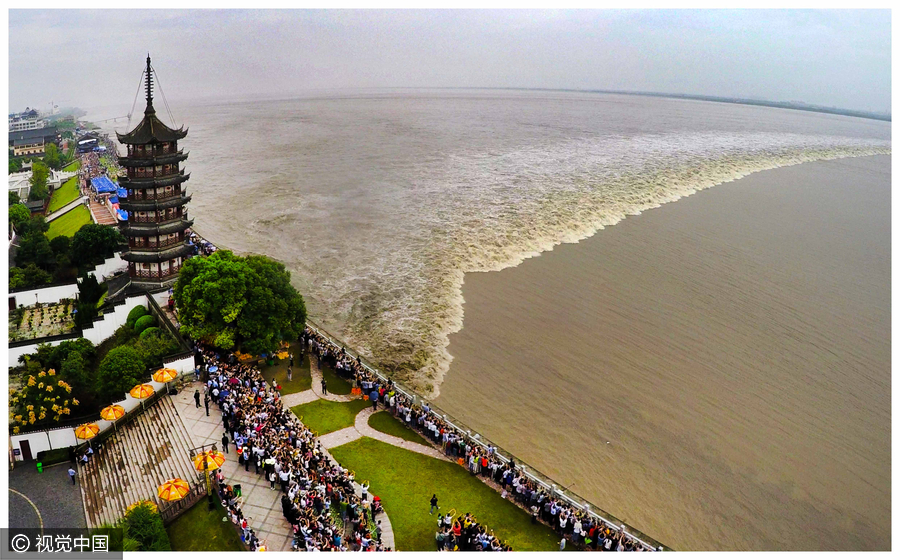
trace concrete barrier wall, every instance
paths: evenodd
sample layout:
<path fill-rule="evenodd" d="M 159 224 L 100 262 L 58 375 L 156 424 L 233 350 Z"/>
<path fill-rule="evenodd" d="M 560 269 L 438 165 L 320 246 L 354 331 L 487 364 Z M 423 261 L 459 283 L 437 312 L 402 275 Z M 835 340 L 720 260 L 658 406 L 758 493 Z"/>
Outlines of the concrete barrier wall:
<path fill-rule="evenodd" d="M 195 367 L 195 362 L 193 354 L 189 356 L 171 361 L 164 361 L 164 367 L 173 369 L 181 373 L 189 373 L 194 371 Z"/>
<path fill-rule="evenodd" d="M 116 272 L 127 269 L 127 262 L 121 259 L 121 253 L 115 253 L 112 257 L 108 258 L 101 264 L 96 266 L 89 274 L 97 278 L 97 280 L 101 282 L 115 274 Z"/>
<path fill-rule="evenodd" d="M 43 288 L 27 289 L 8 294 L 10 298 L 15 298 L 15 303 L 16 307 L 22 306 L 27 307 L 35 305 L 38 303 L 44 304 L 51 303 L 56 303 L 63 299 L 75 299 L 78 293 L 78 287 L 76 283 L 68 284 L 47 287 Z"/>
<path fill-rule="evenodd" d="M 57 303 L 63 299 L 76 299 L 78 292 L 77 283 L 73 283 L 39 288 L 27 289 L 10 293 L 9 298 L 15 298 L 16 307 L 23 306 L 27 307 L 41 303 Z M 110 277 L 116 272 L 127 268 L 127 262 L 121 259 L 121 253 L 116 253 L 112 256 L 87 273 L 101 282 Z"/>
<path fill-rule="evenodd" d="M 68 427 L 59 429 L 19 434 L 9 436 L 14 455 L 16 461 L 24 461 L 22 454 L 15 455 L 15 450 L 21 450 L 21 441 L 28 441 L 32 456 L 36 458 L 37 452 L 53 449 L 60 449 L 83 443 L 85 442 L 76 438 L 74 433 L 75 427 Z M 141 401 L 126 394 L 124 399 L 115 403 L 123 407 L 127 413 L 141 406 Z M 113 428 L 113 422 L 99 419 L 99 409 L 97 413 L 98 417 L 92 422 L 98 425 L 101 434 Z M 165 384 L 152 381 L 147 381 L 157 392 L 165 390 Z M 171 362 L 176 365 L 185 365 L 185 358 Z M 193 364 L 193 355 L 189 358 Z M 192 364 L 190 369 L 185 371 L 193 370 Z"/>
<path fill-rule="evenodd" d="M 142 294 L 126 298 L 125 303 L 116 306 L 112 312 L 105 313 L 102 318 L 95 320 L 92 327 L 83 330 L 82 335 L 96 345 L 98 345 L 104 340 L 112 336 L 117 329 L 126 323 L 128 314 L 135 306 L 140 305 L 147 306 L 147 296 Z"/>
<path fill-rule="evenodd" d="M 9 367 L 17 367 L 19 364 L 19 358 L 24 355 L 33 353 L 37 351 L 37 347 L 39 343 L 34 343 L 23 346 L 12 347 L 8 348 L 8 363 Z M 59 339 L 41 343 L 56 346 L 66 340 L 74 340 L 78 338 L 78 335 L 73 333 L 71 337 Z"/>

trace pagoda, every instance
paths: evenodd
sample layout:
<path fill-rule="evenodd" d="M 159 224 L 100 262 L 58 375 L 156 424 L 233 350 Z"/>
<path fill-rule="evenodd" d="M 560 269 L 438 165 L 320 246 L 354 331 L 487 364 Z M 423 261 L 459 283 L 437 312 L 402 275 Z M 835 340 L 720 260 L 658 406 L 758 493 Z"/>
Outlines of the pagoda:
<path fill-rule="evenodd" d="M 192 198 L 185 193 L 183 185 L 190 177 L 179 166 L 189 155 L 178 149 L 178 141 L 187 136 L 187 130 L 169 128 L 157 117 L 153 104 L 153 86 L 150 58 L 148 54 L 145 85 L 147 104 L 142 121 L 130 132 L 117 135 L 119 143 L 127 145 L 127 156 L 118 159 L 127 172 L 126 176 L 119 179 L 119 207 L 127 212 L 127 220 L 119 222 L 120 230 L 128 240 L 128 250 L 121 255 L 127 261 L 130 279 L 130 290 L 139 289 L 151 291 L 173 285 L 183 262 L 194 250 L 187 242 L 185 232 L 193 223 L 188 217 L 186 205 Z"/>

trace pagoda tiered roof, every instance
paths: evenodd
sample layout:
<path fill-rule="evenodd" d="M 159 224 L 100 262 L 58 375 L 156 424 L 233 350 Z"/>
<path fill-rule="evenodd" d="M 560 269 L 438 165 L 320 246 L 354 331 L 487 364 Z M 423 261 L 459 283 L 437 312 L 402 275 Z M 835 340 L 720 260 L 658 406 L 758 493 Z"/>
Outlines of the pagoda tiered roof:
<path fill-rule="evenodd" d="M 182 127 L 176 130 L 167 126 L 157 117 L 152 104 L 148 104 L 144 117 L 140 123 L 131 131 L 125 134 L 121 134 L 117 133 L 118 141 L 124 144 L 147 144 L 155 142 L 167 142 L 176 141 L 182 139 L 187 135 L 188 131 Z"/>

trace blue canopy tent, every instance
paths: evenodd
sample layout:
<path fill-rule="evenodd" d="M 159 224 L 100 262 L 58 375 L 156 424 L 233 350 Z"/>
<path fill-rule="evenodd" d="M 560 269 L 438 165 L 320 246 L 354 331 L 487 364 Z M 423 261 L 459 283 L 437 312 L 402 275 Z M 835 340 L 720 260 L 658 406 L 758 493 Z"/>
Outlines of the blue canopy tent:
<path fill-rule="evenodd" d="M 117 190 L 117 196 L 120 198 L 126 198 L 127 196 L 127 190 L 123 188 L 119 187 Z"/>
<path fill-rule="evenodd" d="M 119 220 L 122 221 L 127 221 L 128 217 L 128 212 L 124 210 L 119 209 L 117 212 Z"/>
<path fill-rule="evenodd" d="M 109 203 L 112 204 L 118 204 L 119 202 L 118 197 L 114 195 L 109 198 Z"/>
<path fill-rule="evenodd" d="M 108 178 L 103 176 L 91 179 L 91 185 L 94 190 L 98 193 L 113 193 L 117 192 L 117 185 Z"/>

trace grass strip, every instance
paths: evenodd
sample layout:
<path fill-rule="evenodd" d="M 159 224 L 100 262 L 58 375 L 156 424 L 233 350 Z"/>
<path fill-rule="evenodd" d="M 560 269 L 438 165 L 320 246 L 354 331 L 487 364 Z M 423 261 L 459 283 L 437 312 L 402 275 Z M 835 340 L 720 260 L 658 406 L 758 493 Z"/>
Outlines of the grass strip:
<path fill-rule="evenodd" d="M 393 526 L 396 550 L 430 551 L 436 549 L 434 537 L 437 527 L 437 515 L 429 515 L 429 501 L 433 493 L 437 495 L 441 513 L 454 509 L 456 518 L 469 512 L 517 551 L 533 550 L 544 551 L 558 550 L 558 539 L 551 529 L 541 524 L 532 524 L 530 515 L 512 503 L 457 464 L 432 458 L 365 437 L 329 450 L 335 459 L 343 466 L 355 472 L 355 479 L 360 482 L 369 481 L 371 485 L 370 493 L 380 497 Z"/>
<path fill-rule="evenodd" d="M 320 399 L 306 404 L 296 406 L 291 409 L 305 425 L 318 434 L 322 435 L 346 428 L 354 425 L 356 417 L 361 410 L 372 405 L 367 401 L 358 399 L 347 402 L 336 402 Z"/>
<path fill-rule="evenodd" d="M 60 217 L 50 222 L 49 229 L 46 234 L 49 240 L 61 235 L 72 237 L 83 225 L 92 223 L 90 212 L 87 208 L 82 205 L 71 210 Z"/>
<path fill-rule="evenodd" d="M 369 417 L 368 421 L 368 425 L 374 429 L 386 434 L 398 437 L 410 442 L 417 443 L 427 446 L 431 444 L 415 431 L 407 427 L 388 411 L 379 411 Z"/>

